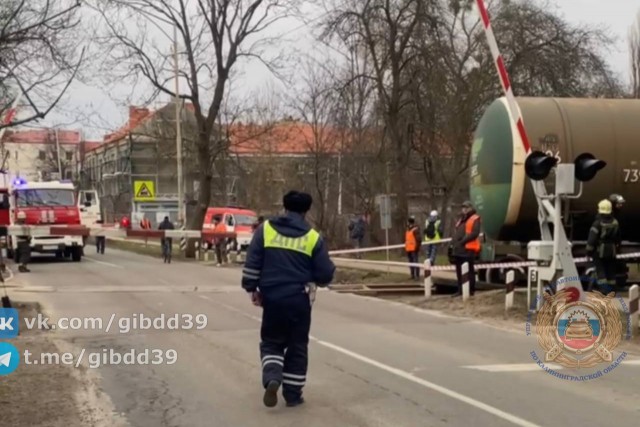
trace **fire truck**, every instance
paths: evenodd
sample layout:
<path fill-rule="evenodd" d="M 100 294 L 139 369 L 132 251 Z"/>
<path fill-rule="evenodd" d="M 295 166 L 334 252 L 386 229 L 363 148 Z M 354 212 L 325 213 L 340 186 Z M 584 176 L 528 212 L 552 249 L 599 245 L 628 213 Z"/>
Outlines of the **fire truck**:
<path fill-rule="evenodd" d="M 15 225 L 18 213 L 23 211 L 26 216 L 25 224 L 35 226 L 52 226 L 81 225 L 80 209 L 78 205 L 76 192 L 72 183 L 59 181 L 29 182 L 16 178 L 9 189 L 0 188 L 0 225 Z M 52 254 L 59 258 L 65 257 L 77 262 L 81 261 L 84 245 L 82 236 L 42 235 L 38 232 L 36 236 L 31 237 L 30 248 L 33 253 Z M 17 248 L 17 240 L 12 236 L 6 236 L 7 257 L 12 258 Z"/>

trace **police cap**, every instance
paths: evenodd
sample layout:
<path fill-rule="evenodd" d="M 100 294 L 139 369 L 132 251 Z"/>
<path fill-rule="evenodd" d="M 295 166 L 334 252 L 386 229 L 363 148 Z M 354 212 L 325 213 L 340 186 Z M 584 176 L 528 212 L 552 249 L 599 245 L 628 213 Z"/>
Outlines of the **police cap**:
<path fill-rule="evenodd" d="M 301 213 L 305 213 L 309 211 L 311 207 L 313 201 L 311 195 L 307 193 L 295 191 L 292 190 L 285 194 L 283 198 L 283 205 L 286 210 L 292 212 Z"/>

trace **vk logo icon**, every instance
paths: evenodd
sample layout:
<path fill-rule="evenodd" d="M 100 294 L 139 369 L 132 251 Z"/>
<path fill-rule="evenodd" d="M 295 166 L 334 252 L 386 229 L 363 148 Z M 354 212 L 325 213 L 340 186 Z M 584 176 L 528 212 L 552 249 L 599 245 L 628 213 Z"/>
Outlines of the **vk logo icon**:
<path fill-rule="evenodd" d="M 18 311 L 13 308 L 0 308 L 0 339 L 14 338 L 18 336 L 19 328 L 19 320 Z"/>
<path fill-rule="evenodd" d="M 7 375 L 15 371 L 18 366 L 19 362 L 19 354 L 17 348 L 13 345 L 9 343 L 5 342 L 0 342 L 0 376 Z"/>

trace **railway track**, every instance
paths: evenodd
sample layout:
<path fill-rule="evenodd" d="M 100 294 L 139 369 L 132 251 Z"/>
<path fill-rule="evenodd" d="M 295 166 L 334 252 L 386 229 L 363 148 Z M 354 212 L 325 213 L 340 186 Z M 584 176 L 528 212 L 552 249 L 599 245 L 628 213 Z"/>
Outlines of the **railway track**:
<path fill-rule="evenodd" d="M 349 293 L 364 296 L 403 296 L 424 295 L 424 286 L 422 281 L 419 282 L 395 283 L 389 284 L 379 283 L 365 284 L 339 284 L 331 285 L 330 289 L 335 292 L 342 293 Z M 457 291 L 457 281 L 443 278 L 434 278 L 433 281 L 432 295 L 439 295 L 452 294 Z M 497 285 L 484 282 L 476 282 L 477 291 L 483 291 L 499 289 L 503 289 L 504 285 Z"/>

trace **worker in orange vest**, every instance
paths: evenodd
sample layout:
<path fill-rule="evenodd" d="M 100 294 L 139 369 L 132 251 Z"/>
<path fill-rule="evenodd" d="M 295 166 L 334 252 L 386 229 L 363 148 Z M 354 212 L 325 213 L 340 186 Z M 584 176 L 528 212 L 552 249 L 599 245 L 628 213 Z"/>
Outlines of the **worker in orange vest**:
<path fill-rule="evenodd" d="M 474 295 L 475 291 L 475 272 L 474 265 L 475 259 L 480 255 L 481 245 L 479 236 L 481 229 L 481 218 L 476 212 L 471 202 L 466 200 L 462 205 L 461 215 L 456 224 L 454 233 L 452 239 L 452 259 L 455 264 L 458 283 L 458 292 L 453 296 L 458 296 L 462 295 L 462 286 L 464 282 L 464 278 L 462 274 L 462 265 L 466 262 L 468 265 L 468 273 L 469 291 L 470 295 Z"/>
<path fill-rule="evenodd" d="M 413 216 L 408 219 L 407 228 L 405 235 L 405 249 L 410 263 L 419 263 L 419 255 L 421 247 L 421 233 L 419 228 L 416 224 L 415 218 Z M 410 267 L 411 277 L 414 280 L 420 280 L 420 271 L 419 267 Z"/>
<path fill-rule="evenodd" d="M 228 263 L 228 260 L 226 252 L 226 247 L 227 239 L 224 237 L 218 237 L 219 233 L 220 234 L 226 233 L 227 229 L 226 226 L 222 220 L 222 215 L 215 215 L 213 219 L 214 227 L 214 232 L 216 235 L 213 240 L 217 261 L 217 266 L 219 267 L 224 263 Z"/>
<path fill-rule="evenodd" d="M 145 217 L 144 216 L 140 222 L 140 226 L 141 228 L 146 230 L 151 229 L 151 223 L 149 219 Z"/>

